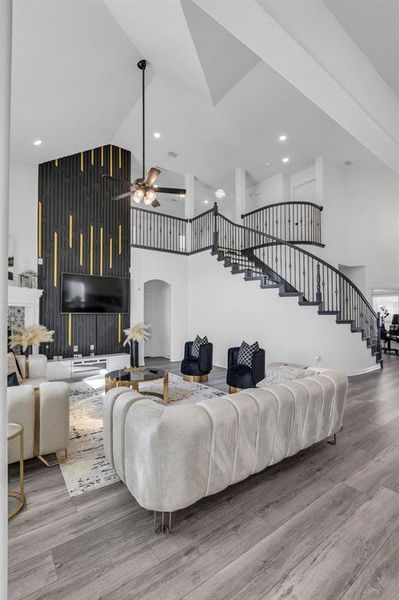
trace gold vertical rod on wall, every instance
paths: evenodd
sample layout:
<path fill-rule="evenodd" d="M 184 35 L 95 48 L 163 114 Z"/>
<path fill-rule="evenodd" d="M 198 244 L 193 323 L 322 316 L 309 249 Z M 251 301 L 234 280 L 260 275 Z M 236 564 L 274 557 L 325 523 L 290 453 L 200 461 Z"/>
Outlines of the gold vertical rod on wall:
<path fill-rule="evenodd" d="M 80 266 L 83 266 L 83 235 L 84 234 L 80 233 L 80 237 L 79 252 L 79 262 Z"/>
<path fill-rule="evenodd" d="M 84 167 L 84 154 L 82 151 L 80 154 L 80 169 L 83 173 Z"/>
<path fill-rule="evenodd" d="M 72 346 L 72 315 L 70 312 L 68 315 L 68 338 L 67 342 L 69 346 Z"/>
<path fill-rule="evenodd" d="M 123 225 L 119 224 L 118 231 L 118 254 L 121 255 L 122 253 L 122 226 Z"/>
<path fill-rule="evenodd" d="M 53 242 L 53 286 L 57 288 L 57 278 L 58 256 L 58 233 L 54 231 Z"/>
<path fill-rule="evenodd" d="M 90 228 L 90 275 L 93 275 L 93 254 L 94 238 L 93 240 L 94 234 L 93 225 L 91 225 Z"/>
<path fill-rule="evenodd" d="M 38 203 L 38 258 L 42 258 L 42 203 L 40 200 Z"/>
<path fill-rule="evenodd" d="M 110 237 L 109 244 L 109 268 L 112 269 L 113 265 L 113 241 L 112 237 Z"/>
<path fill-rule="evenodd" d="M 118 314 L 118 343 L 121 343 L 122 334 L 121 323 L 121 314 Z"/>
<path fill-rule="evenodd" d="M 119 155 L 119 162 L 118 164 L 120 170 L 122 167 L 122 150 L 123 149 L 119 148 L 118 157 Z"/>
<path fill-rule="evenodd" d="M 69 247 L 72 248 L 73 244 L 73 218 L 71 214 L 69 214 Z"/>
<path fill-rule="evenodd" d="M 110 151 L 109 158 L 110 172 L 111 178 L 113 175 L 113 148 L 111 144 L 110 146 Z"/>
<path fill-rule="evenodd" d="M 104 165 L 104 149 L 105 148 L 101 147 L 101 167 L 105 166 Z"/>
<path fill-rule="evenodd" d="M 91 152 L 91 163 L 93 167 L 94 165 L 94 149 L 92 149 Z"/>
<path fill-rule="evenodd" d="M 100 229 L 100 270 L 100 276 L 104 275 L 103 274 L 103 252 L 104 234 L 104 230 L 102 226 Z"/>

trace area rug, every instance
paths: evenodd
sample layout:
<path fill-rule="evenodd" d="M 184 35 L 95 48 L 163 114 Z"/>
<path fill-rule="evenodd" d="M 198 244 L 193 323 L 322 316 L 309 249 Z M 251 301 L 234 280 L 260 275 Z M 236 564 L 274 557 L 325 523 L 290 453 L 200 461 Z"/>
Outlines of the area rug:
<path fill-rule="evenodd" d="M 118 482 L 119 478 L 113 468 L 105 458 L 103 446 L 103 421 L 104 377 L 88 378 L 81 382 L 71 384 L 70 409 L 70 437 L 68 449 L 68 460 L 60 466 L 70 496 L 76 496 Z M 195 403 L 204 399 L 221 397 L 226 393 L 201 384 L 185 382 L 179 375 L 169 374 L 169 391 L 171 400 L 170 404 L 183 403 Z M 162 382 L 149 382 L 141 385 L 140 390 L 147 392 L 162 393 Z"/>

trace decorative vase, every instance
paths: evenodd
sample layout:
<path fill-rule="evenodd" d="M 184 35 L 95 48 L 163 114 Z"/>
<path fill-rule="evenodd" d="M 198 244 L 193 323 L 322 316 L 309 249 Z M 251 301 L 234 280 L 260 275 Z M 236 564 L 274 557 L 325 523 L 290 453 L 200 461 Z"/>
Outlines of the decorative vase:
<path fill-rule="evenodd" d="M 139 343 L 136 341 L 131 340 L 130 343 L 130 363 L 131 367 L 135 368 L 139 367 Z"/>

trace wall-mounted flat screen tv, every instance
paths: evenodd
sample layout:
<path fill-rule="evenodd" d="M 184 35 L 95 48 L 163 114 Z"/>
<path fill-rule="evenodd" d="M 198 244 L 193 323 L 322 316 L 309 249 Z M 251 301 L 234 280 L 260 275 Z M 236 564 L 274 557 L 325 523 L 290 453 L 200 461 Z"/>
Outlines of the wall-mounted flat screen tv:
<path fill-rule="evenodd" d="M 113 314 L 129 312 L 129 294 L 130 282 L 129 278 L 115 277 L 105 277 L 77 274 L 63 273 L 62 278 L 61 309 L 62 313 Z"/>

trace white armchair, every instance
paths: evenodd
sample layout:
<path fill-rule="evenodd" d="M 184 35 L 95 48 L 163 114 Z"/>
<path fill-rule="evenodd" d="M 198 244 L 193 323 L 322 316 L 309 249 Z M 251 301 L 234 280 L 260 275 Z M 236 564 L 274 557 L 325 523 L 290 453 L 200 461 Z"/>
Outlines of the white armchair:
<path fill-rule="evenodd" d="M 39 386 L 41 382 L 42 383 L 48 381 L 47 368 L 47 357 L 42 354 L 33 354 L 29 356 L 28 362 L 28 366 L 29 374 L 28 378 L 23 380 L 23 385 L 29 384 L 35 387 Z M 26 359 L 24 355 L 17 355 L 16 357 L 22 373 L 25 377 L 25 367 Z"/>
<path fill-rule="evenodd" d="M 69 434 L 69 400 L 70 388 L 69 384 L 59 381 L 49 382 L 47 376 L 47 356 L 38 354 L 29 356 L 29 378 L 24 380 L 21 385 L 8 388 L 8 421 L 24 424 L 24 459 L 38 457 L 48 466 L 53 466 L 43 456 L 63 450 L 66 457 Z M 17 440 L 12 440 L 9 444 L 8 464 L 15 462 L 19 459 Z M 25 356 L 18 356 L 17 359 L 21 368 L 22 373 L 25 373 Z"/>

